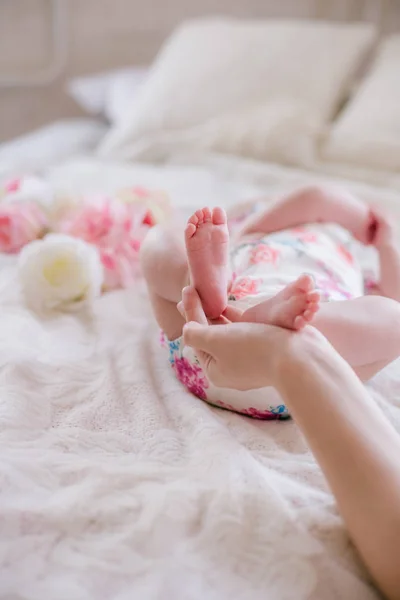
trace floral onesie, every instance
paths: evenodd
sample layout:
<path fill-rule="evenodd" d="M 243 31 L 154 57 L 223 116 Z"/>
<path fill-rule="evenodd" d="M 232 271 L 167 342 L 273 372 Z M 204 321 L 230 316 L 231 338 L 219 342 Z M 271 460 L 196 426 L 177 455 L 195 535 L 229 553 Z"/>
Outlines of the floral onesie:
<path fill-rule="evenodd" d="M 321 294 L 322 301 L 344 301 L 364 295 L 364 274 L 357 256 L 361 247 L 348 232 L 335 224 L 312 224 L 268 234 L 254 234 L 238 241 L 231 249 L 231 264 L 233 276 L 229 294 L 229 303 L 239 307 L 243 310 L 274 295 L 303 273 L 310 274 L 314 279 L 316 288 Z M 218 388 L 208 381 L 192 349 L 183 346 L 182 337 L 170 342 L 163 335 L 163 342 L 169 353 L 169 361 L 178 378 L 190 392 L 211 404 L 260 419 L 285 419 L 289 417 L 288 409 L 281 401 L 274 389 L 266 388 L 246 391 Z"/>

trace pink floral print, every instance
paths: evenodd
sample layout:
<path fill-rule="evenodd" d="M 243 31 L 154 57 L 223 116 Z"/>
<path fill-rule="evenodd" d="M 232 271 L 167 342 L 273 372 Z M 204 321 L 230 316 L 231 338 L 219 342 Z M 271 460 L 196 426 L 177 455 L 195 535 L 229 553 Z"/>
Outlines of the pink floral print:
<path fill-rule="evenodd" d="M 167 346 L 167 342 L 165 334 L 163 330 L 160 330 L 160 333 L 159 342 L 161 346 L 161 347 L 165 348 Z"/>
<path fill-rule="evenodd" d="M 249 295 L 257 294 L 261 284 L 261 279 L 253 279 L 249 277 L 241 277 L 241 278 L 233 282 L 230 291 L 230 295 L 232 296 L 237 300 L 245 297 Z"/>
<path fill-rule="evenodd" d="M 262 420 L 284 420 L 290 418 L 287 407 L 282 404 L 275 407 L 271 406 L 267 409 L 262 410 L 252 407 L 240 409 L 236 408 L 229 404 L 219 401 L 214 404 L 222 408 L 257 419 Z"/>
<path fill-rule="evenodd" d="M 348 264 L 353 265 L 354 263 L 354 258 L 353 256 L 347 248 L 342 245 L 338 245 L 337 247 L 337 251 L 338 253 Z"/>
<path fill-rule="evenodd" d="M 266 263 L 275 264 L 280 254 L 278 250 L 266 244 L 259 244 L 252 249 L 250 253 L 250 263 L 253 264 Z"/>
<path fill-rule="evenodd" d="M 316 278 L 316 287 L 321 293 L 322 298 L 325 300 L 329 300 L 333 293 L 337 293 L 344 299 L 350 299 L 353 297 L 351 293 L 338 283 L 335 279 L 331 278 Z"/>
<path fill-rule="evenodd" d="M 367 293 L 371 293 L 375 292 L 378 288 L 379 284 L 378 280 L 376 276 L 373 272 L 366 272 L 364 275 L 364 287 Z"/>
<path fill-rule="evenodd" d="M 201 399 L 215 406 L 254 418 L 264 420 L 282 420 L 290 418 L 287 407 L 283 404 L 275 406 L 270 406 L 264 410 L 257 409 L 253 407 L 245 408 L 241 409 L 224 402 L 207 397 L 206 390 L 210 387 L 207 379 L 196 357 L 191 361 L 182 355 L 183 347 L 182 338 L 171 341 L 168 340 L 163 332 L 161 332 L 160 339 L 161 345 L 167 348 L 169 353 L 169 362 L 179 381 L 192 393 Z"/>
<path fill-rule="evenodd" d="M 303 227 L 299 226 L 299 227 L 294 228 L 291 230 L 295 235 L 296 238 L 301 241 L 305 243 L 315 243 L 318 241 L 318 237 L 315 233 L 308 231 Z"/>
<path fill-rule="evenodd" d="M 177 377 L 189 391 L 198 397 L 204 400 L 207 400 L 206 390 L 209 386 L 207 379 L 206 379 L 200 366 L 189 362 L 185 357 L 176 357 L 172 365 Z"/>

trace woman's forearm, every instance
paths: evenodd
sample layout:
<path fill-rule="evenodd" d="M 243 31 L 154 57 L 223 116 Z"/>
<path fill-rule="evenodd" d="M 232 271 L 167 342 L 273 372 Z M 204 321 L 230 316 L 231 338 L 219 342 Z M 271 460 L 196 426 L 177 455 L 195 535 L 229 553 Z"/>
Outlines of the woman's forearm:
<path fill-rule="evenodd" d="M 308 341 L 304 348 L 282 368 L 281 382 L 278 388 L 307 440 L 331 487 L 352 538 L 375 580 L 389 598 L 400 598 L 400 437 L 378 408 L 346 362 L 331 347 Z"/>

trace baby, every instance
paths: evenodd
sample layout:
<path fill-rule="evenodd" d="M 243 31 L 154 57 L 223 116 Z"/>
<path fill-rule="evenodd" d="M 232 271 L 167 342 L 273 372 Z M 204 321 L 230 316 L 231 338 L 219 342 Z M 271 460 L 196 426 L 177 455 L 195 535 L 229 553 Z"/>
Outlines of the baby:
<path fill-rule="evenodd" d="M 189 390 L 210 403 L 260 418 L 283 418 L 288 416 L 286 407 L 264 390 L 245 392 L 215 388 L 206 378 L 193 351 L 184 347 L 181 338 L 184 320 L 178 309 L 183 290 L 190 282 L 197 290 L 207 317 L 212 321 L 223 314 L 229 303 L 241 311 L 241 321 L 264 323 L 297 330 L 310 323 L 323 333 L 363 380 L 367 380 L 400 355 L 400 256 L 396 243 L 394 231 L 388 220 L 347 192 L 337 188 L 313 186 L 301 189 L 250 215 L 233 233 L 231 244 L 226 213 L 220 208 L 198 210 L 189 218 L 183 237 L 175 223 L 165 227 L 156 227 L 149 233 L 142 248 L 141 259 L 155 316 L 165 336 L 171 364 L 179 378 Z M 355 252 L 360 245 L 374 245 L 378 253 L 380 268 L 380 282 L 365 296 L 364 274 Z"/>

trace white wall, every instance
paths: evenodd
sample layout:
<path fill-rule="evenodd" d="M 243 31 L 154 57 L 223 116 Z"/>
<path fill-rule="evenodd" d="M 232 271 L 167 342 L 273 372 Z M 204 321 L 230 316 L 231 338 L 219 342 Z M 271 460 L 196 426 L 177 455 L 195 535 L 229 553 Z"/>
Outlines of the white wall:
<path fill-rule="evenodd" d="M 242 17 L 303 17 L 378 20 L 380 7 L 385 7 L 385 29 L 397 28 L 400 21 L 400 2 L 396 0 L 61 0 L 66 10 L 62 26 L 68 42 L 67 60 L 62 71 L 53 83 L 43 86 L 32 85 L 28 87 L 0 87 L 0 141 L 61 117 L 79 115 L 80 111 L 63 91 L 64 81 L 71 75 L 83 74 L 131 64 L 148 64 L 154 57 L 160 45 L 178 23 L 185 18 L 213 14 L 227 14 Z M 49 65 L 52 59 L 51 18 L 52 0 L 0 0 L 0 81 L 8 76 L 31 76 Z"/>

